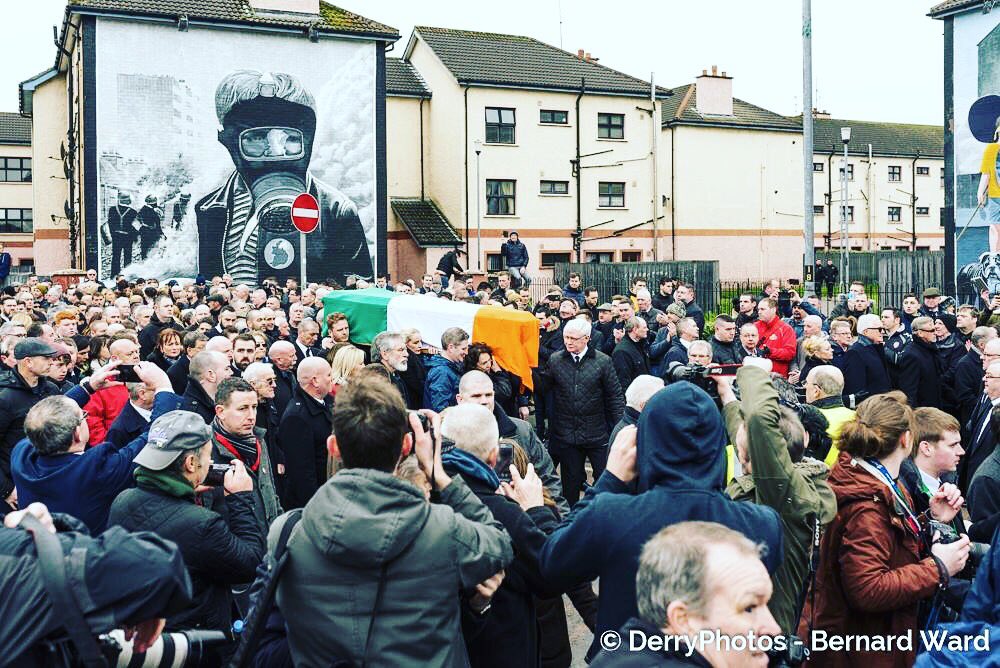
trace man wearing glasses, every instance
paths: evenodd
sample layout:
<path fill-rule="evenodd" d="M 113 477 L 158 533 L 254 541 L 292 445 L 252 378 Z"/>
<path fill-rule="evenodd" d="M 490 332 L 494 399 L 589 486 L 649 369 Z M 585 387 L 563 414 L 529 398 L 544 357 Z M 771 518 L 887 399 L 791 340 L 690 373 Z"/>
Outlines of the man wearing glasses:
<path fill-rule="evenodd" d="M 925 407 L 942 408 L 941 376 L 936 345 L 937 339 L 933 320 L 925 316 L 914 318 L 912 325 L 913 340 L 900 360 L 899 389 L 905 393 L 912 408 Z"/>
<path fill-rule="evenodd" d="M 997 440 L 991 427 L 993 412 L 1000 403 L 1000 360 L 988 363 L 983 376 L 984 391 L 979 400 L 970 420 L 965 426 L 963 442 L 967 444 L 966 456 L 961 459 L 958 468 L 959 486 L 964 496 L 968 492 L 970 483 L 980 465 L 991 455 L 995 448 Z"/>
<path fill-rule="evenodd" d="M 857 328 L 859 335 L 857 341 L 848 349 L 843 358 L 844 395 L 856 395 L 865 391 L 869 396 L 891 391 L 892 387 L 887 360 L 883 352 L 885 331 L 880 317 L 873 314 L 864 314 L 858 320 Z"/>

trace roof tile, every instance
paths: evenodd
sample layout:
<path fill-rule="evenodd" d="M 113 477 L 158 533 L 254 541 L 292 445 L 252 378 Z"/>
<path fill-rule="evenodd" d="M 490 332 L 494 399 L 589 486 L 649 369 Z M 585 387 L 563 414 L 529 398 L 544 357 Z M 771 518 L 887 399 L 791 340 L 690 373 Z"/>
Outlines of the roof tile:
<path fill-rule="evenodd" d="M 850 127 L 852 131 L 848 149 L 850 154 L 867 155 L 870 143 L 874 155 L 903 156 L 916 156 L 918 152 L 922 156 L 932 158 L 943 158 L 944 154 L 943 126 L 924 125 L 818 118 L 814 120 L 814 151 L 818 153 L 841 152 L 843 148 L 840 132 L 841 127 Z"/>
<path fill-rule="evenodd" d="M 424 81 L 412 64 L 407 61 L 397 58 L 386 58 L 386 94 L 392 95 L 422 97 L 429 98 L 431 94 Z"/>
<path fill-rule="evenodd" d="M 984 0 L 944 0 L 931 8 L 928 13 L 928 16 L 935 17 L 942 14 L 973 7 L 983 4 Z"/>
<path fill-rule="evenodd" d="M 250 5 L 249 0 L 70 0 L 69 8 L 112 11 L 130 14 L 168 16 L 174 17 L 184 14 L 193 19 L 279 26 L 294 26 L 306 29 L 313 24 L 320 31 L 337 33 L 363 34 L 398 39 L 399 34 L 396 29 L 321 1 L 319 18 L 306 15 L 302 16 L 255 11 Z"/>
<path fill-rule="evenodd" d="M 24 117 L 17 113 L 5 112 L 0 112 L 0 144 L 13 144 L 30 145 L 31 141 L 31 119 Z"/>
<path fill-rule="evenodd" d="M 801 123 L 797 121 L 733 97 L 733 116 L 704 116 L 698 113 L 695 104 L 696 83 L 673 88 L 673 96 L 662 103 L 662 121 L 664 125 L 679 124 L 707 124 L 715 126 L 722 125 L 726 126 L 797 131 L 801 131 Z"/>
<path fill-rule="evenodd" d="M 585 80 L 587 92 L 648 97 L 650 89 L 649 83 L 594 62 L 583 61 L 575 55 L 530 37 L 422 26 L 418 26 L 413 30 L 434 52 L 460 83 L 466 83 L 513 87 L 526 87 L 575 92 L 580 89 L 581 80 Z M 658 95 L 665 96 L 671 94 L 666 89 L 658 88 Z"/>
<path fill-rule="evenodd" d="M 391 207 L 407 229 L 419 247 L 428 247 L 453 246 L 462 242 L 461 238 L 435 204 L 428 200 L 416 198 L 391 198 Z"/>

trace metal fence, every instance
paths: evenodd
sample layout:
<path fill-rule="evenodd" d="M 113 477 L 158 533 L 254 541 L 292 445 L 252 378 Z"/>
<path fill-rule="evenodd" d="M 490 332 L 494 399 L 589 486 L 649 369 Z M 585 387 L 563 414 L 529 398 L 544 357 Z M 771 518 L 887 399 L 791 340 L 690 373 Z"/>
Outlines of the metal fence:
<path fill-rule="evenodd" d="M 944 271 L 944 251 L 878 251 L 876 252 L 853 252 L 849 254 L 849 272 L 841 272 L 837 280 L 842 284 L 846 279 L 852 281 L 858 280 L 872 286 L 887 284 L 901 287 L 907 284 L 913 292 L 933 285 L 947 292 L 953 290 L 952 281 L 946 279 Z M 838 252 L 816 252 L 816 259 L 826 262 L 829 258 L 840 271 L 841 258 Z"/>

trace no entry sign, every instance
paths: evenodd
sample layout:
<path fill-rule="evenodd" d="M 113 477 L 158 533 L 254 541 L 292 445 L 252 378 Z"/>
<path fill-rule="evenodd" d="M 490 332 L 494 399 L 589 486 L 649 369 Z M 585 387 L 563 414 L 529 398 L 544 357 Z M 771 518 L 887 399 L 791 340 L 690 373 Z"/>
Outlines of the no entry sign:
<path fill-rule="evenodd" d="M 318 225 L 320 217 L 318 203 L 315 197 L 308 193 L 302 193 L 293 201 L 291 216 L 294 225 L 301 233 L 309 233 L 315 230 Z"/>

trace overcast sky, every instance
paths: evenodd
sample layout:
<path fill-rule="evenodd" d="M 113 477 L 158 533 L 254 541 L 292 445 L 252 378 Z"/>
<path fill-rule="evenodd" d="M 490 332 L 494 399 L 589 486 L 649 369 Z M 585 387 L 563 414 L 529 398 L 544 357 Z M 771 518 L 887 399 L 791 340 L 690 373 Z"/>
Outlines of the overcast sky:
<path fill-rule="evenodd" d="M 502 3 L 473 3 L 437 0 L 333 0 L 345 8 L 397 28 L 402 36 L 391 55 L 401 56 L 414 24 L 528 35 L 573 52 L 582 47 L 606 65 L 645 79 L 654 71 L 657 84 L 669 87 L 691 82 L 698 73 L 714 64 L 734 78 L 734 96 L 788 116 L 802 111 L 801 0 L 720 0 L 695 2 L 676 0 L 507 0 Z M 934 0 L 813 0 L 814 104 L 838 118 L 940 124 L 943 113 L 943 24 L 925 16 Z M 18 0 L 14 20 L 3 22 L 0 35 L 0 110 L 17 110 L 17 83 L 53 65 L 52 25 L 61 25 L 66 0 Z"/>

